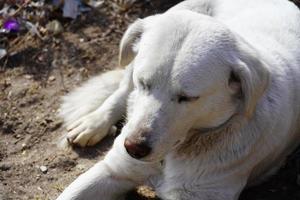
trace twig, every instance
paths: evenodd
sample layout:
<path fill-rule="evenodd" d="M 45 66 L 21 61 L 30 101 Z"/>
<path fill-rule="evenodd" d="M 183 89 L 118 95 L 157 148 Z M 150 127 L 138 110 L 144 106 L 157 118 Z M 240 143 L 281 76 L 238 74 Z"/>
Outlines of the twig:
<path fill-rule="evenodd" d="M 0 67 L 0 72 L 4 71 L 6 68 L 8 61 L 8 53 L 5 57 L 4 65 Z"/>
<path fill-rule="evenodd" d="M 13 13 L 12 17 L 14 17 L 26 7 L 31 1 L 32 0 L 28 0 L 26 1 Z"/>
<path fill-rule="evenodd" d="M 23 44 L 25 40 L 26 40 L 30 33 L 28 31 L 21 39 L 17 38 L 13 41 L 12 42 L 10 45 L 12 47 L 16 47 L 14 48 L 10 48 L 7 50 L 8 54 L 8 55 L 13 52 L 15 51 L 13 50 L 18 48 L 20 44 Z"/>
<path fill-rule="evenodd" d="M 57 68 L 59 71 L 60 78 L 62 86 L 64 91 L 66 92 L 67 90 L 65 86 L 63 72 L 61 66 L 61 64 L 57 64 L 58 59 L 59 59 L 56 53 L 54 54 L 54 58 L 52 62 L 52 66 L 53 68 Z"/>

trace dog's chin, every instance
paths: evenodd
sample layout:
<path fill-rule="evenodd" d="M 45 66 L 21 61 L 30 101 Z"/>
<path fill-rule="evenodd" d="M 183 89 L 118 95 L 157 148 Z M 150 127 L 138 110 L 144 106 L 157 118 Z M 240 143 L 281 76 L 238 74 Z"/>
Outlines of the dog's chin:
<path fill-rule="evenodd" d="M 170 148 L 163 146 L 163 148 L 156 148 L 156 149 L 152 151 L 152 153 L 145 157 L 141 159 L 140 160 L 140 161 L 147 162 L 160 162 L 165 159 L 166 156 L 177 148 L 184 140 L 178 140 L 172 145 L 170 145 Z"/>
<path fill-rule="evenodd" d="M 160 162 L 165 159 L 165 157 L 170 151 L 165 150 L 167 149 L 162 149 L 158 148 L 154 150 L 150 153 L 150 154 L 143 158 L 139 159 L 139 160 L 143 162 L 154 163 Z"/>
<path fill-rule="evenodd" d="M 162 159 L 163 161 L 165 156 L 163 154 L 159 155 L 154 155 L 157 153 L 152 153 L 154 154 L 151 154 L 141 159 L 138 159 L 143 162 L 153 163 L 160 162 Z"/>

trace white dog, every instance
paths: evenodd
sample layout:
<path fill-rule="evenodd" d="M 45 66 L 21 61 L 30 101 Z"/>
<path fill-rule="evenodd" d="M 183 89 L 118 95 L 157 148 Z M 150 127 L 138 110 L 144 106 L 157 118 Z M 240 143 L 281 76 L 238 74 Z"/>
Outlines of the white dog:
<path fill-rule="evenodd" d="M 138 20 L 129 27 L 121 41 L 120 54 L 120 66 L 127 66 L 125 70 L 108 72 L 91 80 L 65 98 L 61 113 L 66 122 L 69 142 L 80 146 L 93 145 L 98 142 L 108 133 L 115 123 L 127 114 L 126 124 L 105 158 L 74 181 L 57 199 L 62 200 L 92 200 L 97 199 L 108 200 L 123 199 L 126 192 L 141 184 L 148 184 L 154 187 L 159 197 L 165 200 L 236 200 L 246 185 L 257 183 L 276 171 L 284 161 L 286 156 L 300 143 L 300 24 L 300 13 L 294 4 L 286 0 L 189 0 L 181 3 L 164 13 Z"/>

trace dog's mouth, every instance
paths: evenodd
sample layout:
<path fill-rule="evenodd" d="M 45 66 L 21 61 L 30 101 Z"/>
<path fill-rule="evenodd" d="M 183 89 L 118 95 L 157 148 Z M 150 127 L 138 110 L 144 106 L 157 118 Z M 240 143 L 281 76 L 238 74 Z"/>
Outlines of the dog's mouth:
<path fill-rule="evenodd" d="M 141 161 L 150 162 L 162 162 L 168 154 L 174 151 L 184 142 L 186 138 L 181 138 L 183 139 L 178 140 L 169 147 L 168 147 L 165 145 L 159 145 L 163 147 L 164 148 L 153 148 L 150 154 L 147 156 L 141 159 Z"/>

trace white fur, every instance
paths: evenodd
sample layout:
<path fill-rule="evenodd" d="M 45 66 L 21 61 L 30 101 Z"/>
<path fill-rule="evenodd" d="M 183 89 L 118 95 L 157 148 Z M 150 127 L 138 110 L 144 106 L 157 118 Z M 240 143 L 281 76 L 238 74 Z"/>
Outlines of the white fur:
<path fill-rule="evenodd" d="M 69 141 L 80 146 L 92 145 L 101 140 L 109 130 L 123 115 L 127 114 L 127 122 L 105 158 L 73 182 L 57 199 L 62 200 L 102 199 L 109 200 L 122 199 L 127 191 L 141 184 L 148 184 L 154 187 L 160 198 L 167 200 L 236 200 L 244 187 L 258 182 L 280 167 L 286 156 L 299 144 L 300 95 L 300 13 L 296 6 L 286 0 L 186 0 L 163 14 L 151 16 L 133 23 L 125 33 L 120 46 L 120 65 L 128 65 L 125 72 L 110 72 L 92 80 L 64 99 L 61 115 L 66 121 Z M 124 146 L 125 137 L 135 141 L 145 140 L 153 148 L 149 155 L 139 160 L 130 157 Z"/>
<path fill-rule="evenodd" d="M 107 132 L 111 129 L 113 124 L 120 118 L 120 114 L 116 113 L 108 113 L 104 110 L 101 109 L 101 105 L 110 98 L 114 96 L 118 96 L 120 92 L 115 92 L 120 90 L 124 87 L 119 87 L 119 85 L 123 76 L 124 72 L 123 70 L 115 70 L 113 71 L 107 72 L 97 77 L 92 78 L 83 85 L 72 92 L 63 98 L 63 103 L 60 110 L 60 116 L 64 119 L 67 130 L 73 130 L 68 132 L 67 139 L 71 142 L 81 146 L 94 145 L 107 135 Z M 108 119 L 110 123 L 106 123 Z M 115 114 L 115 117 L 111 116 Z"/>

